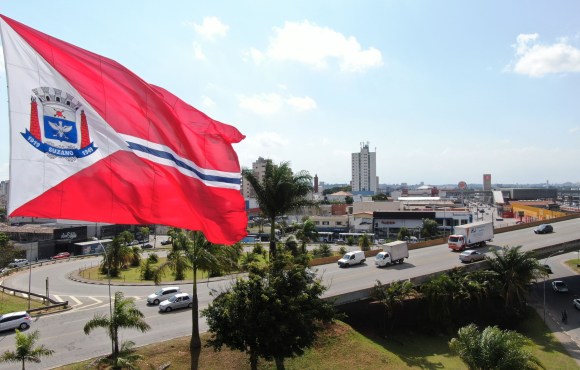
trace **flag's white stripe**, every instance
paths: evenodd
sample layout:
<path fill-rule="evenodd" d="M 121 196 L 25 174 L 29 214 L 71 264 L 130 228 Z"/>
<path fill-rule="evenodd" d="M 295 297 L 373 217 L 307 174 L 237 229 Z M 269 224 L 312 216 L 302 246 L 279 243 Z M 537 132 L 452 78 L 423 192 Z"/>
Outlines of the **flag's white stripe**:
<path fill-rule="evenodd" d="M 173 167 L 185 175 L 191 177 L 198 179 L 208 186 L 234 189 L 239 190 L 241 175 L 239 172 L 230 172 L 201 168 L 193 162 L 180 156 L 168 147 L 164 145 L 148 141 L 137 137 L 121 134 L 123 138 L 128 144 L 133 153 L 142 158 L 167 166 Z"/>

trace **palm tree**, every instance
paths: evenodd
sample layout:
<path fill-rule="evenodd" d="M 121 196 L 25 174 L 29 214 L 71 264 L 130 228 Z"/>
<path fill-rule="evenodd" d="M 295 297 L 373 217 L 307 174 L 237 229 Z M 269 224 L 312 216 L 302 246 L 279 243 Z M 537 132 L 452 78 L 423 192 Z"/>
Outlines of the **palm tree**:
<path fill-rule="evenodd" d="M 112 316 L 110 317 L 101 314 L 97 314 L 84 325 L 84 333 L 87 335 L 96 328 L 103 328 L 107 330 L 108 334 L 112 341 L 113 347 L 111 358 L 113 362 L 120 356 L 119 329 L 136 329 L 142 332 L 148 331 L 151 327 L 145 322 L 143 313 L 137 309 L 133 298 L 125 298 L 123 292 L 117 291 L 114 298 Z"/>
<path fill-rule="evenodd" d="M 394 322 L 392 319 L 394 312 L 397 306 L 402 306 L 405 299 L 413 297 L 417 294 L 417 292 L 410 281 L 395 281 L 387 285 L 383 285 L 378 279 L 371 293 L 372 298 L 380 302 L 384 306 L 385 312 L 385 316 L 383 328 L 383 335 L 386 335 L 386 323 L 391 321 L 391 330 Z"/>
<path fill-rule="evenodd" d="M 138 246 L 133 246 L 131 249 L 131 254 L 130 258 L 131 262 L 130 261 L 131 266 L 136 267 L 140 266 L 142 249 Z"/>
<path fill-rule="evenodd" d="M 40 358 L 44 356 L 50 356 L 55 352 L 42 345 L 35 347 L 34 346 L 39 336 L 39 332 L 35 331 L 29 334 L 25 334 L 16 329 L 16 351 L 5 351 L 0 357 L 0 362 L 21 362 L 22 366 L 22 370 L 25 370 L 25 363 L 28 362 L 40 363 L 41 362 Z"/>
<path fill-rule="evenodd" d="M 129 244 L 133 239 L 133 235 L 128 231 L 123 231 L 122 233 L 115 237 L 109 247 L 107 252 L 104 257 L 101 269 L 104 273 L 109 268 L 111 276 L 118 276 L 121 268 L 125 265 L 131 262 L 133 252 Z"/>
<path fill-rule="evenodd" d="M 167 262 L 159 266 L 155 274 L 154 280 L 157 285 L 167 269 L 175 270 L 179 266 L 185 270 L 191 270 L 193 274 L 192 317 L 192 332 L 190 344 L 191 362 L 191 369 L 197 369 L 201 344 L 198 316 L 199 316 L 199 306 L 197 292 L 197 270 L 209 272 L 226 269 L 231 270 L 237 266 L 239 248 L 228 246 L 218 245 L 210 243 L 200 231 L 186 231 L 177 229 L 172 234 L 173 244 L 178 245 L 180 249 L 176 249 L 175 256 L 172 261 L 168 256 Z"/>
<path fill-rule="evenodd" d="M 450 349 L 457 354 L 470 370 L 503 369 L 515 369 L 530 370 L 540 368 L 545 368 L 538 359 L 525 349 L 525 346 L 530 344 L 530 340 L 517 332 L 507 330 L 503 331 L 497 327 L 488 327 L 480 332 L 474 324 L 459 329 L 457 338 L 453 338 L 449 343 Z"/>
<path fill-rule="evenodd" d="M 267 160 L 264 175 L 262 179 L 257 178 L 250 169 L 244 169 L 242 173 L 245 179 L 250 183 L 256 194 L 257 201 L 262 212 L 270 221 L 270 253 L 275 256 L 276 250 L 276 241 L 275 228 L 276 218 L 296 209 L 306 206 L 314 205 L 314 203 L 306 198 L 312 189 L 311 182 L 312 177 L 305 171 L 301 171 L 294 175 L 288 162 L 283 162 L 278 165 L 274 165 L 271 160 Z"/>
<path fill-rule="evenodd" d="M 542 277 L 545 272 L 532 251 L 521 251 L 521 246 L 511 248 L 509 247 L 503 247 L 500 251 L 494 250 L 492 253 L 494 258 L 486 258 L 490 266 L 490 270 L 496 273 L 498 277 L 499 287 L 499 294 L 505 303 L 505 307 L 512 309 L 517 313 L 521 311 L 525 307 L 526 297 L 529 289 L 529 285 L 536 279 Z"/>
<path fill-rule="evenodd" d="M 318 241 L 318 232 L 315 225 L 313 221 L 309 219 L 305 219 L 300 228 L 296 231 L 296 238 L 300 240 L 302 243 L 301 245 L 302 253 L 306 253 L 306 244 L 309 242 Z"/>

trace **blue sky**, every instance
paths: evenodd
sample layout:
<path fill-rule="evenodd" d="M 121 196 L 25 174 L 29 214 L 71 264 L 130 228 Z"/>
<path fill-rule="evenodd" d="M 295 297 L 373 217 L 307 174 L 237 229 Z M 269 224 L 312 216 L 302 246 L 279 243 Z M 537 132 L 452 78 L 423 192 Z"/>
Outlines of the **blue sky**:
<path fill-rule="evenodd" d="M 236 126 L 247 138 L 235 146 L 242 167 L 249 167 L 258 156 L 289 162 L 294 170 L 306 170 L 328 184 L 350 182 L 350 156 L 366 141 L 377 154 L 377 173 L 382 184 L 421 183 L 431 184 L 482 183 L 482 173 L 492 173 L 492 183 L 509 184 L 580 182 L 580 2 L 574 1 L 341 1 L 172 1 L 162 5 L 157 1 L 107 1 L 77 3 L 69 1 L 0 1 L 1 13 L 50 35 L 118 61 L 150 83 L 162 86 L 213 118 Z M 8 179 L 8 109 L 3 59 L 0 72 L 0 180 Z"/>

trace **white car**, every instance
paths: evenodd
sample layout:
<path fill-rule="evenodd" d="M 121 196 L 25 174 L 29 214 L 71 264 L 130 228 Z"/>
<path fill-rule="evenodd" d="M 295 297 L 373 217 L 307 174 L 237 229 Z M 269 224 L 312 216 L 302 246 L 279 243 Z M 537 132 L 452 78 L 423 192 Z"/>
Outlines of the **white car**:
<path fill-rule="evenodd" d="M 29 261 L 26 259 L 15 259 L 14 261 L 8 264 L 9 269 L 10 268 L 14 268 L 23 267 L 29 264 Z"/>
<path fill-rule="evenodd" d="M 573 304 L 576 309 L 580 309 L 580 299 L 578 298 L 574 299 L 573 300 Z"/>
<path fill-rule="evenodd" d="M 30 327 L 32 323 L 32 319 L 28 313 L 24 311 L 9 313 L 0 316 L 0 331 L 15 329 L 24 330 Z"/>
<path fill-rule="evenodd" d="M 555 292 L 565 293 L 568 292 L 568 288 L 566 284 L 562 281 L 557 280 L 552 282 L 552 287 Z"/>
<path fill-rule="evenodd" d="M 167 286 L 169 287 L 164 287 L 154 293 L 149 295 L 147 298 L 147 303 L 156 305 L 163 301 L 164 301 L 168 299 L 172 296 L 176 294 L 181 292 L 180 288 L 176 286 Z"/>
<path fill-rule="evenodd" d="M 185 293 L 179 293 L 174 295 L 169 299 L 164 301 L 159 304 L 159 312 L 169 312 L 175 309 L 184 308 L 192 308 L 192 300 L 189 294 Z"/>

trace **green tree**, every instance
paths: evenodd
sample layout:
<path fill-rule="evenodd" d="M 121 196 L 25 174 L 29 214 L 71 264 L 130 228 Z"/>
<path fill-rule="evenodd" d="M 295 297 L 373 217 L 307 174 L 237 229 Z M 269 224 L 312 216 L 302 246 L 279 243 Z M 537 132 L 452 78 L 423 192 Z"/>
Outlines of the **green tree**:
<path fill-rule="evenodd" d="M 149 241 L 150 229 L 149 227 L 139 227 L 138 229 L 141 236 L 142 244 L 143 247 L 147 241 L 148 242 Z"/>
<path fill-rule="evenodd" d="M 130 263 L 131 267 L 136 267 L 140 266 L 141 262 L 141 257 L 142 249 L 138 246 L 134 246 L 131 248 Z"/>
<path fill-rule="evenodd" d="M 290 254 L 285 253 L 277 255 L 267 269 L 254 269 L 250 271 L 248 279 L 238 279 L 232 287 L 218 295 L 202 313 L 207 319 L 209 330 L 213 335 L 207 343 L 216 350 L 226 347 L 248 353 L 251 369 L 257 369 L 258 358 L 275 361 L 277 369 L 284 369 L 284 358 L 303 354 L 304 350 L 311 346 L 323 324 L 331 322 L 334 314 L 332 305 L 320 298 L 325 289 L 315 277 L 307 272 L 303 264 L 295 263 Z"/>
<path fill-rule="evenodd" d="M 458 333 L 458 337 L 451 339 L 449 346 L 452 351 L 457 354 L 470 370 L 483 370 L 496 369 L 501 370 L 516 369 L 529 370 L 541 368 L 545 368 L 537 358 L 533 354 L 524 347 L 532 342 L 529 339 L 522 335 L 514 331 L 502 330 L 497 327 L 488 327 L 480 332 L 474 324 L 459 329 Z"/>
<path fill-rule="evenodd" d="M 315 225 L 313 221 L 309 219 L 303 221 L 301 226 L 296 233 L 296 238 L 301 241 L 302 253 L 306 253 L 306 247 L 307 243 L 311 242 L 318 241 L 318 232 Z"/>
<path fill-rule="evenodd" d="M 533 251 L 521 251 L 521 245 L 514 247 L 504 247 L 499 250 L 492 250 L 492 258 L 485 257 L 489 264 L 489 269 L 497 275 L 499 294 L 505 303 L 505 307 L 512 310 L 517 314 L 522 313 L 525 308 L 529 285 L 535 280 L 542 277 L 545 272 L 540 263 L 536 258 Z"/>
<path fill-rule="evenodd" d="M 369 234 L 364 233 L 364 234 L 360 236 L 358 240 L 358 244 L 362 251 L 369 251 L 371 246 L 371 241 L 369 236 L 367 235 Z"/>
<path fill-rule="evenodd" d="M 411 234 L 408 228 L 403 226 L 404 227 L 401 227 L 397 236 L 397 240 L 407 240 L 411 235 Z"/>
<path fill-rule="evenodd" d="M 388 195 L 383 193 L 380 193 L 373 195 L 372 198 L 373 201 L 387 201 L 388 199 Z"/>
<path fill-rule="evenodd" d="M 25 363 L 28 362 L 41 363 L 41 357 L 50 356 L 55 352 L 42 345 L 34 347 L 39 336 L 39 332 L 35 331 L 29 334 L 25 334 L 16 329 L 16 351 L 5 351 L 0 357 L 0 362 L 12 362 L 21 363 L 22 367 L 22 370 L 25 370 Z"/>
<path fill-rule="evenodd" d="M 345 199 L 345 203 L 348 205 L 352 205 L 354 201 L 353 197 L 351 196 L 346 196 Z"/>
<path fill-rule="evenodd" d="M 118 276 L 122 267 L 128 265 L 131 261 L 133 253 L 130 244 L 134 239 L 132 233 L 126 230 L 120 233 L 118 236 L 114 237 L 112 242 L 107 248 L 107 253 L 105 254 L 101 268 L 102 273 L 106 273 L 108 268 L 110 275 L 114 277 Z"/>
<path fill-rule="evenodd" d="M 423 219 L 423 224 L 421 230 L 421 235 L 424 237 L 434 237 L 438 235 L 438 225 L 436 221 L 434 220 L 429 219 L 425 219 L 424 221 Z"/>
<path fill-rule="evenodd" d="M 387 285 L 383 285 L 378 279 L 371 292 L 371 297 L 381 303 L 385 309 L 385 313 L 383 329 L 383 335 L 386 335 L 386 326 L 387 322 L 391 322 L 391 331 L 394 323 L 393 316 L 396 308 L 403 305 L 405 299 L 415 297 L 417 293 L 410 281 L 395 281 Z"/>
<path fill-rule="evenodd" d="M 104 328 L 112 342 L 113 347 L 110 359 L 115 364 L 120 355 L 119 329 L 136 329 L 142 332 L 150 331 L 150 326 L 145 322 L 143 313 L 137 309 L 133 298 L 126 298 L 122 292 L 118 291 L 115 293 L 112 310 L 112 315 L 108 316 L 100 314 L 95 314 L 95 316 L 84 325 L 84 334 L 89 335 L 95 328 Z"/>
<path fill-rule="evenodd" d="M 213 244 L 209 242 L 201 232 L 176 229 L 172 234 L 175 255 L 171 258 L 168 257 L 167 262 L 159 266 L 155 274 L 154 280 L 157 285 L 168 269 L 174 271 L 178 268 L 184 271 L 192 271 L 193 277 L 192 312 L 192 333 L 190 342 L 191 364 L 191 369 L 197 369 L 199 359 L 201 344 L 198 316 L 199 314 L 199 305 L 197 291 L 197 270 L 209 272 L 223 270 L 230 271 L 237 267 L 237 262 L 241 249 L 236 247 Z"/>
<path fill-rule="evenodd" d="M 250 169 L 244 169 L 242 174 L 255 191 L 258 203 L 261 211 L 269 220 L 271 225 L 270 232 L 270 253 L 275 256 L 276 250 L 276 244 L 275 225 L 277 217 L 305 206 L 315 205 L 311 200 L 307 199 L 307 195 L 311 193 L 312 189 L 311 183 L 312 177 L 305 171 L 301 171 L 294 175 L 288 162 L 283 162 L 278 165 L 274 165 L 271 160 L 267 160 L 264 175 L 262 179 L 257 178 Z"/>
<path fill-rule="evenodd" d="M 3 267 L 7 265 L 11 262 L 16 258 L 16 253 L 13 244 L 10 240 L 8 235 L 0 231 L 0 267 Z"/>

